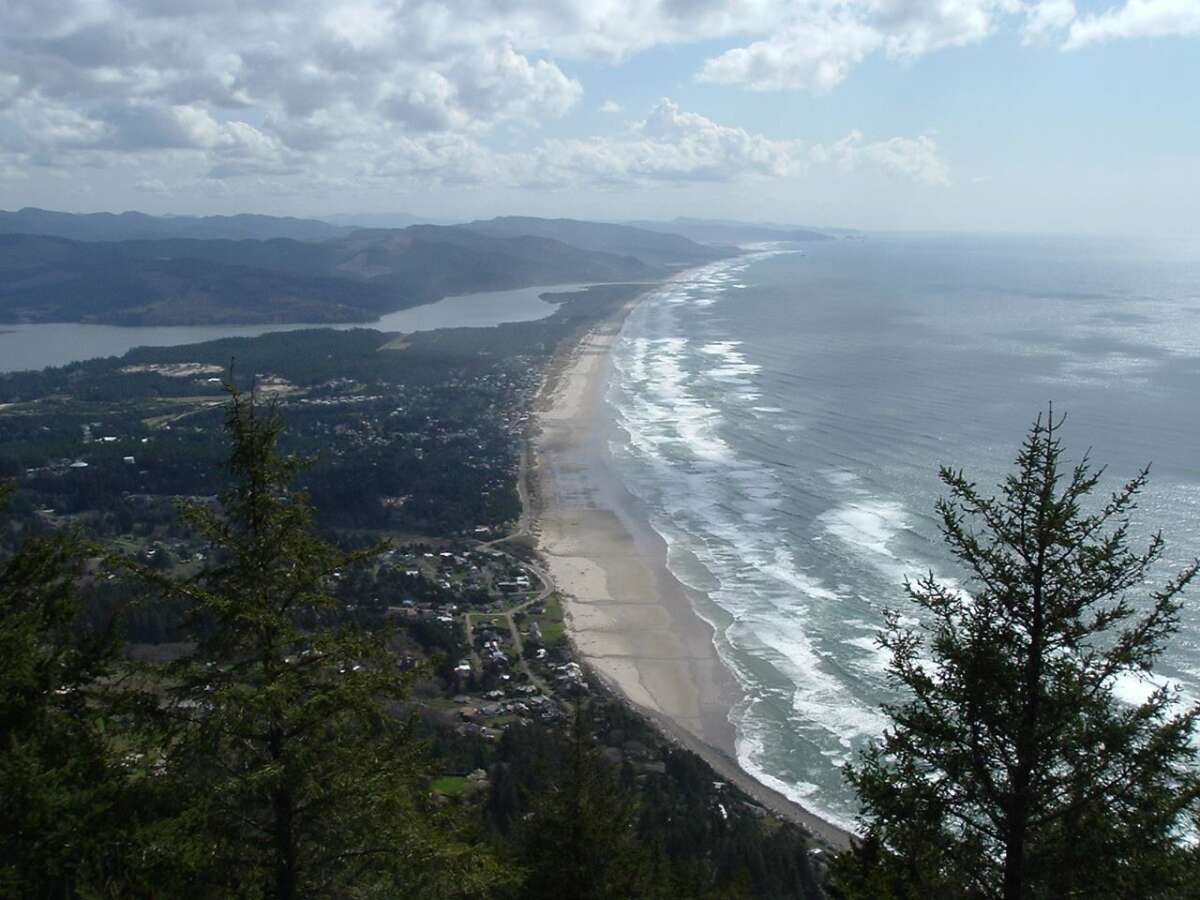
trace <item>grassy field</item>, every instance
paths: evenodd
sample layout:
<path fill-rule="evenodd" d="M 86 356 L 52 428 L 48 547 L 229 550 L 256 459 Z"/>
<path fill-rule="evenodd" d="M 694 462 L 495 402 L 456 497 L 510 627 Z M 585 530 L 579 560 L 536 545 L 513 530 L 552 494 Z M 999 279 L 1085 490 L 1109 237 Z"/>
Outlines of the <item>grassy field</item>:
<path fill-rule="evenodd" d="M 562 640 L 565 634 L 563 611 L 561 601 L 557 593 L 550 593 L 545 602 L 545 613 L 539 616 L 534 617 L 542 632 L 544 644 L 552 645 Z"/>
<path fill-rule="evenodd" d="M 449 796 L 459 796 L 464 792 L 466 785 L 466 780 L 465 776 L 445 775 L 434 779 L 431 785 L 431 790 Z"/>

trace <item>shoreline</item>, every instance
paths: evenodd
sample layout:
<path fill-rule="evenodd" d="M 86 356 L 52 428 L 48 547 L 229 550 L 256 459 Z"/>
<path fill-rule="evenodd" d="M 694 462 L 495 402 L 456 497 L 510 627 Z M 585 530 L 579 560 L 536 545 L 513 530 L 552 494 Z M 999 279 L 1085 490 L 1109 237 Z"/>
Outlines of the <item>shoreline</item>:
<path fill-rule="evenodd" d="M 625 302 L 616 312 L 597 322 L 551 361 L 533 410 L 537 428 L 529 440 L 527 505 L 539 554 L 563 598 L 567 632 L 580 659 L 605 685 L 651 719 L 668 738 L 701 756 L 714 770 L 766 808 L 808 830 L 817 845 L 836 851 L 850 847 L 851 835 L 755 779 L 738 764 L 730 711 L 742 698 L 739 685 L 716 651 L 713 627 L 698 614 L 689 593 L 666 566 L 667 545 L 654 530 L 622 513 L 624 488 L 602 468 L 601 392 L 609 371 L 609 356 L 627 316 L 656 285 Z"/>

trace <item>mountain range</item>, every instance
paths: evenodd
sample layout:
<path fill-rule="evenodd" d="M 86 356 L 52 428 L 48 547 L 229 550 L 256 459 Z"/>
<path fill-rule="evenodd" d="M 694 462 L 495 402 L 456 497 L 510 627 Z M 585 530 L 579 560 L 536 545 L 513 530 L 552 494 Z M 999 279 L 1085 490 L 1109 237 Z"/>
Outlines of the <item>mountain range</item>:
<path fill-rule="evenodd" d="M 248 216 L 196 218 L 147 216 L 140 213 L 74 215 L 28 209 L 0 215 L 0 322 L 87 322 L 138 325 L 371 321 L 388 312 L 463 293 L 575 282 L 651 281 L 676 270 L 729 255 L 730 250 L 702 246 L 685 238 L 628 227 L 568 220 L 500 219 L 460 226 L 417 225 L 402 229 L 344 229 L 311 220 Z M 253 230 L 258 239 L 235 239 L 194 236 L 227 233 Z M 13 230 L 25 227 L 43 229 L 41 234 Z"/>
<path fill-rule="evenodd" d="M 0 211 L 0 233 L 16 233 L 55 236 L 80 241 L 115 241 L 177 237 L 230 240 L 284 238 L 305 241 L 324 240 L 345 234 L 351 229 L 319 220 L 247 214 L 227 216 L 155 216 L 139 212 L 73 214 L 28 207 L 15 211 Z"/>
<path fill-rule="evenodd" d="M 678 218 L 670 221 L 635 221 L 627 224 L 637 229 L 671 234 L 706 244 L 735 245 L 770 242 L 805 242 L 830 240 L 834 237 L 825 231 L 799 226 L 740 222 L 736 221 Z"/>

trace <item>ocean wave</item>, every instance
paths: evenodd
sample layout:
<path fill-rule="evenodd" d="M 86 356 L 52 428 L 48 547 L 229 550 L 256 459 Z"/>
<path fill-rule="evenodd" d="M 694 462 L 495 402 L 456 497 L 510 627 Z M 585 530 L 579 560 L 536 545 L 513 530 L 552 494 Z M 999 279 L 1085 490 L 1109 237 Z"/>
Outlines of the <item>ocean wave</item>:
<path fill-rule="evenodd" d="M 905 509 L 902 503 L 890 500 L 865 499 L 838 506 L 821 516 L 825 531 L 856 550 L 897 562 L 898 558 L 889 546 L 899 533 L 908 527 Z"/>
<path fill-rule="evenodd" d="M 736 757 L 741 768 L 761 783 L 771 788 L 819 817 L 848 831 L 855 832 L 857 828 L 854 819 L 846 814 L 844 810 L 832 807 L 824 802 L 825 793 L 819 784 L 808 781 L 781 778 L 773 772 L 777 767 L 766 762 L 769 744 L 774 742 L 776 736 L 771 728 L 756 729 L 752 720 L 748 720 L 740 727 L 736 740 Z"/>
<path fill-rule="evenodd" d="M 697 611 L 714 625 L 718 652 L 743 687 L 745 699 L 732 713 L 741 765 L 760 780 L 838 822 L 848 824 L 855 802 L 838 768 L 884 726 L 878 703 L 894 698 L 883 677 L 888 656 L 874 641 L 884 605 L 906 608 L 901 579 L 932 570 L 956 571 L 928 510 L 938 491 L 936 463 L 969 461 L 986 484 L 1004 476 L 1011 446 L 1001 435 L 1037 377 L 1058 378 L 1065 391 L 1105 390 L 1101 413 L 1090 409 L 1090 429 L 1141 448 L 1145 436 L 1128 434 L 1117 419 L 1133 405 L 1113 406 L 1110 400 L 1129 376 L 1159 378 L 1161 364 L 1171 367 L 1177 381 L 1155 385 L 1175 397 L 1196 375 L 1183 353 L 1200 345 L 1196 319 L 1180 322 L 1167 356 L 1145 356 L 1118 347 L 1102 356 L 1078 352 L 1069 332 L 1044 329 L 1056 340 L 1033 358 L 1002 335 L 1029 329 L 1019 308 L 983 297 L 977 304 L 930 289 L 929 298 L 870 296 L 873 284 L 854 294 L 858 271 L 824 269 L 806 283 L 801 273 L 820 258 L 816 251 L 795 271 L 761 256 L 725 261 L 679 276 L 634 309 L 613 352 L 607 399 L 617 428 L 609 447 L 614 468 L 652 527 L 667 543 L 669 569 L 700 595 Z M 1200 494 L 1187 448 L 1195 446 L 1196 428 L 1186 416 L 1172 415 L 1156 427 L 1173 483 L 1152 483 L 1138 510 L 1151 525 L 1170 524 L 1169 568 L 1186 565 L 1200 535 Z M 1133 702 L 1160 683 L 1182 686 L 1190 699 L 1200 692 L 1200 615 L 1187 607 L 1179 640 L 1159 667 L 1166 681 L 1121 680 L 1114 693 Z M 951 363 L 970 367 L 971 378 L 948 383 L 944 374 Z M 1164 343 L 1135 322 L 1147 342 Z M 813 289 L 801 304 L 796 283 Z M 1165 323 L 1166 309 L 1143 313 Z M 831 246 L 820 253 L 839 254 L 847 248 Z M 1114 330 L 1131 327 L 1114 317 Z"/>
<path fill-rule="evenodd" d="M 764 692 L 777 697 L 774 726 L 803 734 L 825 776 L 810 788 L 835 801 L 841 798 L 837 774 L 828 767 L 846 762 L 857 743 L 880 732 L 883 725 L 873 697 L 854 682 L 864 671 L 874 675 L 875 665 L 838 666 L 827 650 L 817 648 L 821 621 L 844 618 L 843 606 L 853 600 L 798 564 L 781 516 L 788 489 L 780 479 L 784 463 L 769 464 L 746 455 L 725 436 L 731 414 L 743 413 L 758 396 L 755 381 L 762 368 L 750 360 L 739 340 L 701 340 L 685 318 L 699 296 L 721 297 L 731 279 L 715 270 L 647 301 L 636 310 L 614 352 L 607 398 L 621 437 L 608 446 L 630 493 L 644 505 L 650 525 L 667 543 L 669 568 L 682 583 L 707 597 L 722 617 L 713 623 L 718 653 L 750 697 L 758 697 L 730 714 L 742 748 L 762 707 Z M 785 783 L 765 764 L 744 761 L 748 771 L 777 788 Z M 780 405 L 754 410 L 774 416 L 785 412 Z M 795 795 L 794 781 L 784 792 Z"/>

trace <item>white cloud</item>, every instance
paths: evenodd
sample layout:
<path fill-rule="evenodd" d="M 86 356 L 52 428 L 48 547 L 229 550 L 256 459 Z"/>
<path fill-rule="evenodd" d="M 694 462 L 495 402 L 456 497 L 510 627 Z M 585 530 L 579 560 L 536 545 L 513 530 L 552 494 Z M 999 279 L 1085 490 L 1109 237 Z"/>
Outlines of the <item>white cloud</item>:
<path fill-rule="evenodd" d="M 915 138 L 899 137 L 868 143 L 861 131 L 855 130 L 833 144 L 813 147 L 811 159 L 816 163 L 833 165 L 843 172 L 874 171 L 890 177 L 928 186 L 947 186 L 951 183 L 949 166 L 941 156 L 936 141 L 930 135 L 922 135 Z"/>
<path fill-rule="evenodd" d="M 863 58 L 881 46 L 884 38 L 878 31 L 855 21 L 827 19 L 823 21 L 797 23 L 768 39 L 730 50 L 706 62 L 699 76 L 701 80 L 729 84 L 742 84 L 754 90 L 804 89 L 819 93 L 827 92 L 837 86 Z"/>
<path fill-rule="evenodd" d="M 172 192 L 170 187 L 163 181 L 157 178 L 147 178 L 138 180 L 134 183 L 133 187 L 137 192 L 161 196 L 169 196 Z"/>
<path fill-rule="evenodd" d="M 570 112 L 582 99 L 584 87 L 571 71 L 575 60 L 619 61 L 652 47 L 722 39 L 730 48 L 702 64 L 699 79 L 761 90 L 832 91 L 872 54 L 901 61 L 984 39 L 1005 15 L 1026 9 L 1016 0 L 552 0 L 106 0 L 0 0 L 6 25 L 0 33 L 0 169 L 74 172 L 85 166 L 132 165 L 146 184 L 201 179 L 211 193 L 230 180 L 272 191 L 347 183 L 376 190 L 398 184 L 496 184 L 512 186 L 711 184 L 791 177 L 824 163 L 848 172 L 876 171 L 929 186 L 948 182 L 948 170 L 929 136 L 871 142 L 856 133 L 826 148 L 755 132 L 662 102 L 622 133 L 539 139 L 534 127 Z M 598 110 L 615 115 L 622 107 L 609 99 Z"/>
<path fill-rule="evenodd" d="M 1025 20 L 1022 30 L 1023 43 L 1028 44 L 1044 44 L 1057 39 L 1076 17 L 1076 9 L 1074 0 L 1033 0 L 1024 5 L 1023 10 Z"/>
<path fill-rule="evenodd" d="M 13 0 L 4 4 L 6 25 L 0 36 L 0 115 L 17 100 L 66 105 L 87 118 L 103 120 L 135 103 L 147 121 L 115 119 L 107 124 L 125 137 L 132 151 L 139 136 L 146 138 L 145 149 L 189 144 L 186 122 L 174 130 L 170 120 L 182 110 L 200 111 L 218 120 L 242 109 L 255 109 L 265 123 L 301 125 L 328 110 L 354 111 L 345 129 L 352 133 L 363 120 L 415 131 L 480 129 L 513 119 L 547 119 L 561 115 L 578 101 L 583 89 L 552 60 L 527 49 L 517 49 L 505 33 L 506 16 L 463 18 L 452 7 L 478 5 L 414 0 L 403 7 L 366 0 L 259 2 L 168 0 Z"/>
<path fill-rule="evenodd" d="M 1013 9 L 1009 0 L 938 0 L 931 2 L 916 0 L 868 0 L 866 14 L 868 21 L 883 34 L 887 54 L 893 58 L 912 59 L 946 47 L 961 46 L 981 41 L 993 31 L 1001 17 Z"/>
<path fill-rule="evenodd" d="M 189 149 L 208 149 L 216 147 L 225 129 L 205 110 L 193 105 L 165 105 L 142 101 L 107 104 L 97 110 L 96 120 L 105 129 L 105 136 L 97 142 L 98 146 L 124 150 Z"/>
<path fill-rule="evenodd" d="M 829 165 L 846 174 L 876 173 L 926 186 L 948 184 L 948 168 L 932 138 L 926 136 L 869 142 L 857 131 L 829 147 L 811 146 L 798 139 L 777 139 L 723 124 L 680 108 L 673 100 L 663 99 L 622 135 L 548 140 L 518 152 L 497 152 L 470 136 L 444 133 L 403 139 L 392 146 L 365 171 L 363 177 L 419 184 L 477 185 L 522 189 L 557 190 L 587 187 L 616 190 L 641 187 L 733 184 L 801 176 L 812 167 Z"/>
<path fill-rule="evenodd" d="M 580 83 L 568 77 L 554 64 L 545 60 L 531 61 L 506 44 L 477 51 L 450 68 L 450 76 L 456 83 L 461 104 L 472 116 L 473 121 L 486 123 L 509 118 L 556 118 L 567 112 L 583 94 Z"/>
<path fill-rule="evenodd" d="M 1121 39 L 1155 37 L 1200 35 L 1200 4 L 1195 0 L 1128 0 L 1124 5 L 1099 14 L 1081 17 L 1072 22 L 1064 47 L 1068 49 L 1078 49 L 1092 44 Z"/>
<path fill-rule="evenodd" d="M 575 184 L 591 184 L 611 187 L 658 183 L 732 182 L 746 179 L 780 177 L 789 174 L 802 160 L 803 143 L 793 140 L 775 140 L 740 128 L 723 125 L 697 114 L 684 111 L 670 99 L 662 99 L 644 120 L 633 124 L 626 136 L 548 141 L 528 156 L 509 156 L 510 178 L 518 184 L 547 187 L 563 187 Z"/>
<path fill-rule="evenodd" d="M 949 170 L 932 137 L 925 136 L 869 142 L 857 131 L 829 146 L 810 146 L 798 139 L 774 139 L 682 110 L 673 100 L 663 98 L 642 121 L 634 123 L 624 136 L 548 141 L 526 153 L 490 155 L 479 145 L 455 147 L 454 165 L 461 166 L 466 160 L 479 180 L 498 180 L 512 187 L 554 189 L 586 186 L 615 189 L 642 186 L 728 184 L 803 176 L 811 167 L 830 165 L 846 175 L 872 173 L 925 186 L 949 185 Z M 437 154 L 439 166 L 448 162 L 448 154 Z"/>
<path fill-rule="evenodd" d="M 1003 17 L 1019 8 L 1016 0 L 941 0 L 927 3 L 914 0 L 844 0 L 840 2 L 810 0 L 781 8 L 779 21 L 766 38 L 727 51 L 705 63 L 699 75 L 700 80 L 745 86 L 755 90 L 805 89 L 816 93 L 828 92 L 842 82 L 859 63 L 878 51 L 895 60 L 910 61 L 940 49 L 980 42 L 990 35 Z"/>

